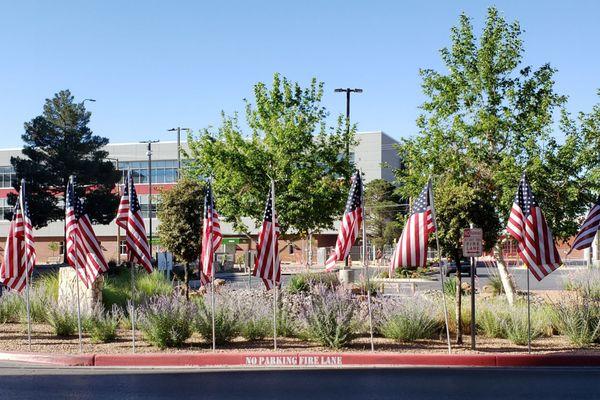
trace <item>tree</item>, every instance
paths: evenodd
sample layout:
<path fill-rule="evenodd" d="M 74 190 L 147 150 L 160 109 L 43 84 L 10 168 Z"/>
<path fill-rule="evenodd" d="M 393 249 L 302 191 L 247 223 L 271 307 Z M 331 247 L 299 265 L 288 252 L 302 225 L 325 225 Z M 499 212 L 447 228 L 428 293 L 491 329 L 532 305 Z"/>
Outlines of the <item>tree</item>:
<path fill-rule="evenodd" d="M 418 195 L 430 173 L 434 175 L 434 189 L 440 240 L 444 253 L 458 263 L 460 258 L 460 232 L 472 223 L 483 229 L 486 250 L 495 245 L 500 274 L 510 301 L 513 290 L 497 240 L 506 224 L 520 175 L 526 171 L 549 222 L 561 221 L 582 210 L 582 199 L 589 192 L 580 173 L 580 165 L 574 165 L 560 182 L 551 182 L 563 165 L 572 161 L 573 152 L 568 143 L 561 147 L 552 139 L 553 113 L 561 109 L 566 99 L 554 91 L 554 69 L 547 64 L 535 70 L 520 66 L 524 52 L 519 22 L 507 23 L 496 8 L 490 7 L 480 40 L 476 39 L 470 19 L 464 14 L 460 16 L 459 24 L 451 30 L 451 46 L 441 50 L 442 60 L 449 72 L 444 74 L 430 69 L 421 70 L 423 92 L 428 97 L 421 107 L 423 111 L 416 122 L 420 133 L 400 144 L 399 153 L 406 167 L 396 171 L 400 194 L 407 197 Z M 565 237 L 574 233 L 571 224 L 553 224 L 552 228 L 557 237 Z M 572 195 L 555 197 L 561 186 Z M 570 211 L 562 217 L 558 214 L 566 209 Z"/>
<path fill-rule="evenodd" d="M 174 255 L 176 259 L 185 263 L 184 274 L 184 280 L 186 288 L 186 298 L 189 298 L 189 264 L 198 259 L 201 251 L 201 244 L 203 215 L 204 183 L 188 178 L 182 178 L 171 188 L 161 192 L 162 199 L 158 209 L 158 219 L 162 222 L 157 229 L 163 246 Z"/>
<path fill-rule="evenodd" d="M 22 177 L 27 181 L 28 198 L 32 222 L 35 227 L 43 227 L 52 221 L 64 219 L 64 211 L 59 202 L 64 199 L 64 193 L 70 174 L 76 175 L 78 194 L 85 197 L 87 210 L 93 222 L 107 224 L 114 218 L 119 200 L 113 190 L 120 177 L 113 164 L 106 160 L 108 153 L 102 148 L 108 143 L 108 139 L 94 135 L 88 126 L 91 114 L 87 111 L 82 103 L 75 103 L 70 91 L 65 90 L 58 93 L 51 99 L 46 99 L 42 114 L 25 123 L 25 133 L 21 136 L 25 144 L 22 152 L 25 157 L 11 157 L 11 163 L 15 169 L 17 181 L 12 184 L 18 191 Z M 9 204 L 16 203 L 16 194 L 9 197 Z"/>
<path fill-rule="evenodd" d="M 394 243 L 402 231 L 398 231 L 398 224 L 392 224 L 400 212 L 403 211 L 399 196 L 395 192 L 396 187 L 390 183 L 382 179 L 375 179 L 365 185 L 365 214 L 367 230 L 367 234 L 371 237 L 371 241 L 377 249 L 382 249 L 384 245 L 389 245 Z"/>
<path fill-rule="evenodd" d="M 352 170 L 350 161 L 341 156 L 345 148 L 345 127 L 340 117 L 336 127 L 327 129 L 325 121 L 329 114 L 321 104 L 324 84 L 313 79 L 308 87 L 304 88 L 275 74 L 270 90 L 263 82 L 254 86 L 255 103 L 246 101 L 246 121 L 252 132 L 246 135 L 239 126 L 237 116 L 222 116 L 222 124 L 216 132 L 206 129 L 196 139 L 190 135 L 188 139 L 191 161 L 189 173 L 194 176 L 213 177 L 213 188 L 218 209 L 226 221 L 233 223 L 235 229 L 246 234 L 250 231 L 241 217 L 249 217 L 257 223 L 263 218 L 264 206 L 270 186 L 270 178 L 275 179 L 276 193 L 276 205 L 281 232 L 305 237 L 308 233 L 331 227 L 335 218 L 342 210 L 349 186 L 348 181 Z"/>

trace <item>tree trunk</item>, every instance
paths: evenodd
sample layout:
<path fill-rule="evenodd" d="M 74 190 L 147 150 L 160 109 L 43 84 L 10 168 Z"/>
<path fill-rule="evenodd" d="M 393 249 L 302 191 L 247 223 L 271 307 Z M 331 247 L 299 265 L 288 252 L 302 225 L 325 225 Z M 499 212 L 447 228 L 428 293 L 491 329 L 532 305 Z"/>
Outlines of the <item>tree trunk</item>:
<path fill-rule="evenodd" d="M 189 300 L 189 264 L 190 263 L 186 262 L 184 268 L 184 276 L 185 290 L 185 294 L 186 300 Z"/>
<path fill-rule="evenodd" d="M 460 252 L 456 251 L 454 255 L 454 259 L 457 267 L 456 272 L 456 311 L 455 309 L 456 317 L 456 344 L 463 344 L 462 334 L 463 336 L 462 327 L 462 317 L 461 313 L 462 299 L 461 290 L 462 292 L 461 283 L 462 283 L 461 276 L 461 268 L 460 263 L 461 257 Z"/>
<path fill-rule="evenodd" d="M 508 303 L 513 306 L 515 289 L 512 281 L 510 278 L 506 264 L 503 257 L 502 250 L 502 244 L 500 240 L 499 240 L 494 247 L 494 251 L 498 270 L 508 302 Z"/>

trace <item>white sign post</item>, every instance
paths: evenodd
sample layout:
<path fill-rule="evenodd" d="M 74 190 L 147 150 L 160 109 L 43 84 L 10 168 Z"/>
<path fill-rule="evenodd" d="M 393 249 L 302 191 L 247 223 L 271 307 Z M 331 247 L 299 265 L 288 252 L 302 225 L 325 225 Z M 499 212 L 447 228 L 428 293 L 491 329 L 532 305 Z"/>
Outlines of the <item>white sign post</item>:
<path fill-rule="evenodd" d="M 475 285 L 476 263 L 475 257 L 479 257 L 482 256 L 482 245 L 483 233 L 481 228 L 473 228 L 472 223 L 470 229 L 464 229 L 463 234 L 463 257 L 471 257 L 471 267 L 470 271 L 471 285 L 471 349 L 475 350 L 476 346 L 475 335 L 476 318 L 475 313 Z"/>

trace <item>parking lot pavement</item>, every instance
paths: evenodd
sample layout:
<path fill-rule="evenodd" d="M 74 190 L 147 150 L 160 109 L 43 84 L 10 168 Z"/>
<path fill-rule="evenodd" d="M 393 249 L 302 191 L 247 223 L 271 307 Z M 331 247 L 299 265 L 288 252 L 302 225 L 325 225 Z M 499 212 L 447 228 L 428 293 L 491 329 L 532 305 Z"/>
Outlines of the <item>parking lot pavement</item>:
<path fill-rule="evenodd" d="M 62 369 L 59 374 L 43 369 L 30 373 L 20 369 L 19 374 L 0 376 L 0 396 L 3 400 L 44 398 L 44 400 L 63 399 L 172 399 L 200 398 L 205 399 L 320 399 L 343 398 L 347 400 L 360 399 L 463 399 L 467 398 L 486 399 L 596 399 L 600 389 L 600 370 L 596 368 L 424 368 L 404 367 L 400 368 L 373 368 L 317 370 L 312 369 L 298 370 L 231 370 L 209 371 L 189 370 L 185 371 L 161 370 L 146 371 L 108 370 L 93 371 L 78 369 Z"/>

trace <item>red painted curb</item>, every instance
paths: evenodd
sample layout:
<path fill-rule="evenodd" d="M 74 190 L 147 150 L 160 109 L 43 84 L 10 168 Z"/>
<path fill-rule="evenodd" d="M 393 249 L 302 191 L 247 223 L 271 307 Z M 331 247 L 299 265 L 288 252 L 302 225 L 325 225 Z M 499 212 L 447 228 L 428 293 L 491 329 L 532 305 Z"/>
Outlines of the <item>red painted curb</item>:
<path fill-rule="evenodd" d="M 2 352 L 0 355 L 0 361 L 10 361 L 23 362 L 35 364 L 42 364 L 66 366 L 94 366 L 94 359 L 95 355 L 60 355 L 40 353 L 20 353 Z"/>
<path fill-rule="evenodd" d="M 552 354 L 459 354 L 455 355 L 441 354 L 358 353 L 337 353 L 251 352 L 247 353 L 235 352 L 220 352 L 218 353 L 187 353 L 111 354 L 81 355 L 62 355 L 27 353 L 0 353 L 0 361 L 14 361 L 66 366 L 117 366 L 140 367 L 183 367 L 187 366 L 208 367 L 234 366 L 239 367 L 315 367 L 372 366 L 463 366 L 484 367 L 507 366 L 600 366 L 600 355 Z"/>
<path fill-rule="evenodd" d="M 496 354 L 496 365 L 499 366 L 600 366 L 600 355 L 587 355 L 565 354 L 542 354 L 538 355 L 532 354 L 519 355 L 501 354 Z"/>

